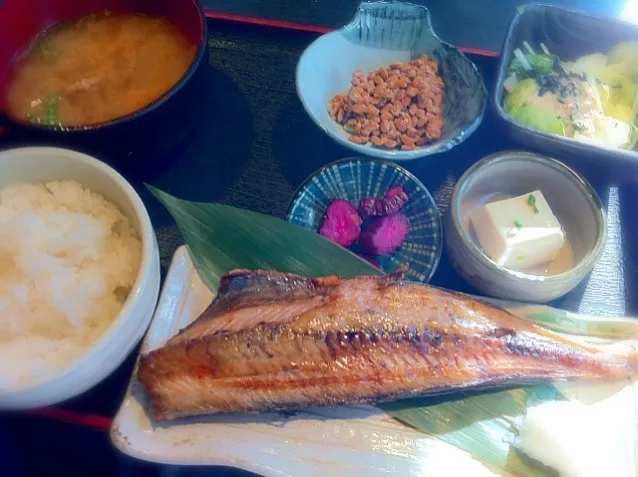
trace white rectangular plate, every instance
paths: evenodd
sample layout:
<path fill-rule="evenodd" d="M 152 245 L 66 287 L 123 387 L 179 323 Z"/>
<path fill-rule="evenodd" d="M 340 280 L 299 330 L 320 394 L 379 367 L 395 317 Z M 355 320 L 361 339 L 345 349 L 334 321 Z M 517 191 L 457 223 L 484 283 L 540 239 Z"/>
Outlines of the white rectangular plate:
<path fill-rule="evenodd" d="M 155 423 L 151 417 L 149 401 L 137 378 L 137 369 L 133 374 L 125 398 L 111 428 L 111 441 L 122 452 L 143 460 L 179 465 L 220 465 L 233 466 L 268 476 L 402 476 L 431 476 L 441 477 L 465 475 L 476 477 L 497 475 L 467 453 L 438 439 L 413 430 L 399 423 L 372 406 L 309 409 L 292 417 L 277 413 L 224 415 L 183 419 L 162 423 Z M 180 247 L 173 258 L 156 311 L 141 350 L 142 354 L 162 346 L 170 338 L 200 315 L 215 297 L 201 281 L 184 246 Z M 520 309 L 515 313 L 525 316 L 524 310 Z M 633 411 L 631 401 L 628 411 Z"/>
<path fill-rule="evenodd" d="M 366 476 L 419 476 L 440 464 L 445 472 L 430 475 L 495 475 L 465 452 L 441 441 L 405 427 L 372 406 L 312 409 L 297 414 L 293 417 L 275 413 L 252 415 L 241 414 L 192 418 L 160 424 L 153 422 L 147 397 L 134 372 L 125 397 L 111 429 L 111 440 L 124 453 L 143 460 L 180 465 L 224 465 L 238 467 L 267 476 L 331 475 Z M 215 297 L 201 281 L 185 248 L 181 246 L 176 252 L 169 270 L 155 315 L 143 344 L 141 354 L 160 347 L 171 337 L 199 316 Z M 454 469 L 464 474 L 449 474 L 451 461 L 458 463 Z"/>

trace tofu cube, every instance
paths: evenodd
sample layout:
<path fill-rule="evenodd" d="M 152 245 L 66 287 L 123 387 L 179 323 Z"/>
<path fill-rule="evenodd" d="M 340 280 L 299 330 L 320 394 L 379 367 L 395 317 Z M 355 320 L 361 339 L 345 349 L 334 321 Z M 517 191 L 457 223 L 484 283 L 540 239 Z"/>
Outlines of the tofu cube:
<path fill-rule="evenodd" d="M 508 199 L 489 203 L 474 211 L 470 217 L 470 223 L 481 248 L 496 263 L 508 269 L 522 270 L 550 262 L 555 258 L 565 241 L 564 231 L 541 192 L 537 190 L 530 193 Z"/>

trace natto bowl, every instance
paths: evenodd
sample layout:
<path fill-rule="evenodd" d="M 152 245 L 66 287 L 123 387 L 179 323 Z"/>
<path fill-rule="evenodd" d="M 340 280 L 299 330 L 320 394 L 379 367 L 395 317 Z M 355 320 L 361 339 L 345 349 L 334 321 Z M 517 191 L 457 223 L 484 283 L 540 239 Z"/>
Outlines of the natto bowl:
<path fill-rule="evenodd" d="M 610 18 L 599 17 L 575 10 L 558 6 L 532 3 L 527 5 L 515 13 L 508 28 L 501 53 L 496 82 L 492 93 L 491 102 L 507 133 L 518 142 L 541 153 L 550 154 L 565 162 L 594 182 L 623 184 L 638 181 L 638 151 L 620 149 L 580 142 L 571 138 L 532 128 L 516 120 L 504 111 L 503 102 L 505 96 L 503 84 L 507 76 L 507 70 L 514 56 L 514 50 L 522 47 L 522 42 L 527 41 L 536 50 L 542 41 L 551 53 L 558 55 L 562 61 L 573 61 L 582 56 L 595 53 L 606 53 L 619 42 L 638 40 L 638 25 Z"/>
<path fill-rule="evenodd" d="M 567 166 L 551 158 L 522 151 L 505 151 L 488 156 L 475 164 L 466 171 L 456 184 L 445 220 L 446 243 L 453 266 L 462 277 L 481 292 L 493 297 L 511 300 L 538 303 L 550 301 L 564 295 L 575 288 L 591 271 L 602 253 L 606 238 L 606 217 L 600 199 L 587 181 Z M 573 250 L 573 266 L 565 271 L 545 276 L 507 269 L 497 264 L 484 253 L 470 229 L 469 215 L 480 206 L 489 201 L 495 194 L 513 197 L 528 193 L 540 189 L 561 225 Z"/>
<path fill-rule="evenodd" d="M 383 197 L 388 190 L 396 186 L 402 185 L 409 199 L 401 211 L 407 218 L 410 224 L 410 230 L 402 246 L 391 255 L 375 258 L 380 268 L 387 273 L 392 273 L 407 265 L 406 278 L 414 281 L 429 282 L 439 264 L 442 248 L 442 227 L 439 213 L 435 202 L 428 190 L 417 178 L 404 168 L 390 162 L 357 158 L 340 160 L 323 167 L 308 177 L 295 193 L 288 208 L 287 221 L 318 233 L 328 205 L 336 199 L 346 199 L 357 208 L 360 199 L 367 197 Z M 356 253 L 360 251 L 356 245 L 349 248 Z"/>
<path fill-rule="evenodd" d="M 187 142 L 195 128 L 199 104 L 198 99 L 202 81 L 201 64 L 207 48 L 207 28 L 204 14 L 197 0 L 85 0 L 80 2 L 73 0 L 0 0 L 0 123 L 9 131 L 4 134 L 15 135 L 18 141 L 24 142 L 24 138 L 36 143 L 68 146 L 88 152 L 115 164 L 120 168 L 137 172 L 152 168 L 158 162 L 174 153 Z M 91 126 L 61 127 L 34 124 L 7 114 L 5 89 L 11 64 L 29 45 L 37 34 L 57 23 L 104 10 L 113 11 L 130 11 L 158 15 L 178 27 L 197 48 L 194 60 L 181 79 L 166 93 L 147 106 L 131 114 Z"/>
<path fill-rule="evenodd" d="M 326 34 L 316 40 L 305 50 L 298 63 L 296 73 L 296 85 L 298 96 L 310 118 L 327 134 L 338 143 L 361 154 L 394 161 L 403 161 L 416 159 L 450 150 L 471 135 L 481 123 L 487 100 L 487 92 L 482 78 L 474 64 L 456 48 L 440 39 L 433 30 L 428 9 L 420 5 L 390 1 L 386 2 L 362 2 L 352 22 L 337 31 Z M 394 62 L 407 62 L 424 54 L 438 62 L 440 74 L 445 83 L 443 100 L 444 106 L 444 123 L 442 137 L 427 145 L 406 151 L 356 144 L 350 141 L 342 125 L 333 120 L 328 111 L 329 101 L 337 94 L 348 91 L 354 70 L 362 70 L 367 73 Z"/>

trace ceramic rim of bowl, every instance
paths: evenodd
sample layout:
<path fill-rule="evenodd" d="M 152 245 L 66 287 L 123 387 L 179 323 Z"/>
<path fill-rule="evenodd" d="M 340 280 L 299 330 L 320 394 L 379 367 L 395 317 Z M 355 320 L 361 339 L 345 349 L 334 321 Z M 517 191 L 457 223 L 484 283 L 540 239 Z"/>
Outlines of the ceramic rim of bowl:
<path fill-rule="evenodd" d="M 565 164 L 551 157 L 520 150 L 508 150 L 491 154 L 481 159 L 464 172 L 454 188 L 451 200 L 450 211 L 453 225 L 465 248 L 469 251 L 473 258 L 479 261 L 481 265 L 489 268 L 506 277 L 515 276 L 522 279 L 533 281 L 559 281 L 582 274 L 583 270 L 589 270 L 601 255 L 607 234 L 607 226 L 606 217 L 602 203 L 595 191 L 586 179 Z M 471 179 L 478 170 L 499 163 L 508 161 L 513 157 L 534 161 L 550 168 L 563 175 L 575 184 L 580 190 L 584 199 L 588 201 L 596 216 L 596 221 L 600 229 L 595 242 L 593 246 L 577 264 L 567 271 L 558 274 L 546 276 L 534 275 L 520 271 L 508 269 L 491 260 L 472 239 L 463 224 L 460 215 L 460 204 L 459 197 L 463 195 Z"/>
<path fill-rule="evenodd" d="M 141 290 L 148 281 L 154 266 L 154 255 L 156 239 L 149 215 L 140 197 L 127 180 L 114 169 L 101 161 L 89 155 L 69 149 L 54 147 L 25 147 L 2 150 L 0 154 L 17 154 L 38 149 L 43 153 L 52 152 L 63 153 L 76 161 L 98 170 L 106 176 L 110 176 L 119 186 L 126 199 L 133 207 L 136 217 L 140 224 L 139 234 L 142 245 L 142 256 L 140 265 L 136 278 L 126 299 L 119 312 L 110 324 L 98 338 L 87 346 L 81 353 L 46 378 L 5 390 L 0 390 L 0 396 L 26 392 L 32 392 L 53 382 L 67 377 L 75 372 L 85 364 L 85 360 L 94 354 L 98 354 L 111 344 L 116 335 L 124 325 L 123 317 L 134 317 L 134 311 L 141 299 Z"/>
<path fill-rule="evenodd" d="M 375 163 L 396 169 L 423 190 L 432 204 L 433 214 L 436 218 L 439 234 L 439 246 L 430 271 L 426 279 L 426 284 L 430 280 L 438 268 L 442 256 L 443 244 L 443 228 L 441 215 L 435 200 L 427 187 L 412 173 L 403 167 L 388 160 L 380 159 L 371 159 L 364 157 L 349 157 L 336 160 L 321 167 L 308 176 L 295 191 L 287 208 L 286 216 L 286 220 L 289 221 L 293 209 L 298 199 L 300 194 L 313 179 L 315 177 L 321 174 L 329 168 L 339 165 L 351 162 Z"/>

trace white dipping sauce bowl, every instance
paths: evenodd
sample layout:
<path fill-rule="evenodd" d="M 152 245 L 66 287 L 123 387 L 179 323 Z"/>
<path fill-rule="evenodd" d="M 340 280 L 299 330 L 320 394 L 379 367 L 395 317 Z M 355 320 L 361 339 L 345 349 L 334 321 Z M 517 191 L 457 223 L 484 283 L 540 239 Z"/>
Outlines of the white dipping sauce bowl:
<path fill-rule="evenodd" d="M 19 182 L 36 183 L 59 180 L 76 181 L 115 204 L 129 219 L 138 232 L 142 243 L 142 261 L 136 280 L 123 307 L 106 331 L 77 358 L 55 373 L 32 384 L 26 384 L 16 389 L 0 389 L 0 410 L 26 409 L 51 405 L 79 395 L 96 385 L 114 371 L 133 350 L 145 333 L 153 314 L 159 294 L 160 278 L 159 254 L 156 237 L 146 209 L 137 193 L 123 177 L 109 166 L 90 156 L 70 150 L 50 147 L 29 147 L 0 151 L 0 188 Z"/>
<path fill-rule="evenodd" d="M 603 250 L 607 232 L 606 217 L 601 201 L 589 183 L 573 170 L 556 160 L 543 156 L 522 151 L 503 151 L 489 156 L 476 163 L 466 171 L 456 184 L 445 220 L 446 243 L 453 266 L 462 277 L 481 292 L 489 296 L 503 299 L 536 303 L 547 302 L 562 296 L 574 289 L 591 271 Z M 565 232 L 567 240 L 571 243 L 575 265 L 565 272 L 548 276 L 531 275 L 522 271 L 509 270 L 497 264 L 485 254 L 470 232 L 468 216 L 478 203 L 483 204 L 492 195 L 519 196 L 540 189 Z"/>

